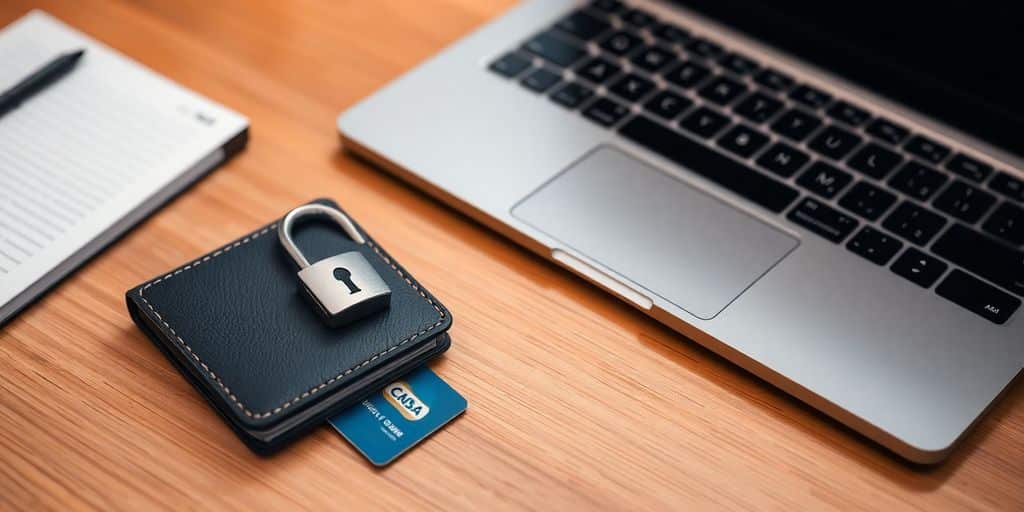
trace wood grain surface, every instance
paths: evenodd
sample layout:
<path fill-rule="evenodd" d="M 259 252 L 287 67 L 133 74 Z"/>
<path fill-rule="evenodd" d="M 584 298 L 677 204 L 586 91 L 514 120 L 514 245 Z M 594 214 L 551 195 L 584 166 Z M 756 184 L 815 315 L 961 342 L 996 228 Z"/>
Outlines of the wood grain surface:
<path fill-rule="evenodd" d="M 511 0 L 347 1 L 76 0 L 50 1 L 2 0 L 0 24 L 7 24 L 37 6 L 173 79 L 251 117 L 252 137 L 247 150 L 136 228 L 0 331 L 0 509 L 343 509 L 350 510 L 801 509 L 1024 509 L 1024 388 L 1014 385 L 945 464 L 930 468 L 913 467 L 719 357 L 413 189 L 342 152 L 334 122 L 338 113 L 507 8 Z M 321 428 L 271 459 L 252 455 L 128 318 L 122 294 L 131 286 L 216 247 L 312 197 L 333 196 L 454 312 L 453 347 L 433 368 L 469 399 L 469 412 L 390 467 L 376 470 L 331 429 Z"/>

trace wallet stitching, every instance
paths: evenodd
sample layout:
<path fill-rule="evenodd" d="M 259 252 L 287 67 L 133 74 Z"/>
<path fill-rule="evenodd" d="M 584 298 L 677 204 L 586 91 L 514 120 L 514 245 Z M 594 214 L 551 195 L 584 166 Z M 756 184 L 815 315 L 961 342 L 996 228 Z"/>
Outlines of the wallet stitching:
<path fill-rule="evenodd" d="M 139 296 L 147 306 L 178 342 L 220 387 L 229 399 L 246 415 L 255 419 L 263 419 L 277 414 L 385 355 L 439 326 L 444 322 L 446 314 L 424 291 L 398 268 L 396 263 L 387 256 L 370 239 L 366 242 L 383 262 L 387 264 L 415 290 L 438 312 L 439 318 L 437 322 L 403 339 L 396 344 L 341 372 L 331 378 L 285 402 L 270 411 L 254 412 L 249 409 L 232 393 L 230 389 L 212 369 L 207 366 L 185 341 L 168 323 L 144 296 L 145 290 L 157 284 L 198 266 L 251 241 L 277 228 L 277 223 L 268 226 L 193 262 L 144 285 L 139 291 Z"/>

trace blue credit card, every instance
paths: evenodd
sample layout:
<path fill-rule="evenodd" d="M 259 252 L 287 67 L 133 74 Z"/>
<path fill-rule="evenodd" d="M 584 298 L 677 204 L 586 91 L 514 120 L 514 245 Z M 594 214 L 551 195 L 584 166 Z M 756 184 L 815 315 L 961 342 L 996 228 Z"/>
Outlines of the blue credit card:
<path fill-rule="evenodd" d="M 367 398 L 358 404 L 330 419 L 330 424 L 372 463 L 380 467 L 387 464 L 466 410 L 468 401 L 427 367 L 421 367 Z"/>

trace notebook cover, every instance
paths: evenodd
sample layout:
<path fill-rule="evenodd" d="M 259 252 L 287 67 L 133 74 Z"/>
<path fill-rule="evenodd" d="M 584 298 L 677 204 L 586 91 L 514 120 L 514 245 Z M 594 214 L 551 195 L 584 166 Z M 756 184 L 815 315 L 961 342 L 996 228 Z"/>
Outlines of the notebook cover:
<path fill-rule="evenodd" d="M 0 127 L 0 155 L 4 155 L 4 190 L 13 196 L 39 199 L 18 205 L 6 201 L 7 214 L 20 218 L 18 225 L 34 242 L 17 242 L 20 247 L 13 249 L 0 240 L 0 252 L 17 255 L 17 262 L 0 256 L 4 285 L 0 289 L 0 327 L 155 210 L 233 156 L 247 144 L 249 122 L 244 116 L 181 86 L 37 8 L 0 30 L 0 89 L 6 89 L 60 53 L 84 48 L 85 54 L 72 70 L 20 107 L 4 115 Z M 44 190 L 33 190 L 31 183 L 42 167 L 56 182 Z M 89 128 L 64 130 L 72 126 Z"/>
<path fill-rule="evenodd" d="M 279 245 L 276 221 L 187 264 L 127 291 L 127 301 L 134 320 L 231 424 L 244 441 L 259 451 L 268 451 L 312 423 L 341 410 L 376 388 L 365 389 L 362 379 L 387 380 L 412 369 L 448 348 L 448 336 L 438 337 L 452 325 L 448 310 L 383 250 L 363 229 L 356 224 L 367 244 L 356 244 L 328 220 L 314 220 L 297 225 L 293 233 L 297 245 L 312 262 L 347 251 L 360 251 L 392 289 L 390 306 L 384 311 L 342 328 L 329 328 L 300 289 L 296 265 Z M 338 206 L 329 200 L 317 200 L 323 204 Z"/>

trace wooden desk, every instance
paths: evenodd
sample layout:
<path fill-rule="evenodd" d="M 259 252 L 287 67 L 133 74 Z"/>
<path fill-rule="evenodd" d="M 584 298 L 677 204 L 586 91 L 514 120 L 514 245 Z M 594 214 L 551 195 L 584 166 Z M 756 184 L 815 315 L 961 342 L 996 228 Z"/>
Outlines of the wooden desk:
<path fill-rule="evenodd" d="M 125 237 L 0 331 L 0 509 L 85 508 L 385 509 L 582 509 L 785 508 L 789 509 L 1024 508 L 1024 387 L 1015 385 L 946 464 L 930 469 L 912 468 L 839 425 L 580 280 L 531 255 L 475 223 L 342 152 L 334 125 L 336 114 L 505 9 L 511 0 L 352 1 L 308 0 L 273 2 L 189 0 L 27 1 L 0 1 L 0 24 L 9 23 L 36 5 L 160 72 L 251 117 L 252 138 L 248 149 Z M 453 349 L 433 367 L 469 399 L 469 412 L 386 470 L 374 469 L 332 430 L 324 427 L 269 460 L 252 455 L 131 322 L 122 299 L 125 289 L 237 236 L 307 199 L 332 195 L 453 310 Z"/>

